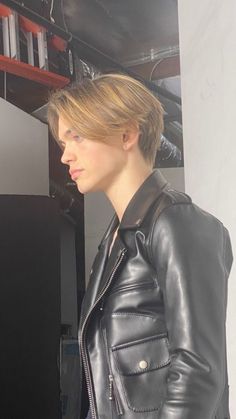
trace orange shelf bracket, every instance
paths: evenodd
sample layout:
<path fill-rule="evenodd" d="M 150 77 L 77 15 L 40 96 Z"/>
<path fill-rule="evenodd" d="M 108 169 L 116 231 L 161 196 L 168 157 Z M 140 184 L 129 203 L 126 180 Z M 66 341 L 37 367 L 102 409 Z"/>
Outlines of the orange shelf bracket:
<path fill-rule="evenodd" d="M 52 88 L 61 88 L 65 86 L 70 83 L 70 79 L 66 77 L 48 71 L 42 70 L 29 64 L 7 57 L 3 55 L 0 55 L 0 70 L 34 81 Z"/>

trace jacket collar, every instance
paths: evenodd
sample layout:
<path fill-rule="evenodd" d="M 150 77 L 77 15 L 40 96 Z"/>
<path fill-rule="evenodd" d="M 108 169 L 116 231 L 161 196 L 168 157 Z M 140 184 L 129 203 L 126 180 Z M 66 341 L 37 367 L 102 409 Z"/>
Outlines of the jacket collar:
<path fill-rule="evenodd" d="M 120 224 L 119 229 L 130 229 L 139 227 L 144 219 L 146 214 L 151 206 L 162 192 L 165 187 L 169 184 L 166 179 L 162 174 L 159 169 L 154 169 L 152 173 L 148 176 L 139 188 L 131 199 L 124 213 Z M 116 228 L 118 226 L 119 222 L 117 215 L 115 214 L 112 219 L 101 241 L 101 244 L 107 239 Z"/>
<path fill-rule="evenodd" d="M 158 169 L 155 169 L 142 184 L 136 192 L 130 201 L 123 215 L 120 225 L 120 229 L 133 228 L 140 226 L 146 214 L 151 206 L 161 193 L 163 189 L 168 183 L 165 178 Z"/>

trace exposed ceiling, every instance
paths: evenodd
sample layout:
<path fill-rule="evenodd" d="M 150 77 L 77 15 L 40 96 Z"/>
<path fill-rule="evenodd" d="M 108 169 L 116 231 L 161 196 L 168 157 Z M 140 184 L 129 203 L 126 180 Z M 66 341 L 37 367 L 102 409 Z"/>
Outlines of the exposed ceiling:
<path fill-rule="evenodd" d="M 179 45 L 177 0 L 71 0 L 26 0 L 22 2 L 14 0 L 2 0 L 2 2 L 10 7 L 15 7 L 30 18 L 30 13 L 34 13 L 34 18 L 43 19 L 49 30 L 59 33 L 72 43 L 76 52 L 82 59 L 86 59 L 91 63 L 98 66 L 102 69 L 121 66 L 143 76 L 147 80 L 153 80 L 178 75 L 180 71 L 179 66 Z"/>
<path fill-rule="evenodd" d="M 123 0 L 119 1 L 115 0 L 64 0 L 62 3 L 64 18 L 64 23 L 68 29 L 74 35 L 92 45 L 125 66 L 130 66 L 134 63 L 141 63 L 147 61 L 153 61 L 163 51 L 170 52 L 178 47 L 179 43 L 178 34 L 178 25 L 177 4 L 176 0 Z"/>
<path fill-rule="evenodd" d="M 91 67 L 91 72 L 125 71 L 141 79 L 155 92 L 159 95 L 166 111 L 166 134 L 171 143 L 179 148 L 182 156 L 181 121 L 180 74 L 179 51 L 178 17 L 177 0 L 43 0 L 39 1 L 31 0 L 18 1 L 14 0 L 2 0 L 2 2 L 33 21 L 46 27 L 49 35 L 55 34 L 69 41 L 68 46 L 73 51 L 75 64 L 76 77 L 85 70 L 80 66 L 82 62 Z M 34 115 L 42 115 L 47 101 L 48 89 L 36 83 L 13 75 L 0 72 L 1 94 L 5 98 L 30 113 L 34 111 Z M 64 75 L 68 72 L 68 56 L 67 51 L 57 54 L 49 52 L 49 70 Z M 183 165 L 183 157 L 176 159 L 176 153 L 170 150 L 165 142 L 166 155 L 170 160 L 163 163 L 168 166 L 173 163 L 168 156 L 175 155 L 175 165 Z M 27 51 L 23 36 L 21 42 L 26 55 Z"/>

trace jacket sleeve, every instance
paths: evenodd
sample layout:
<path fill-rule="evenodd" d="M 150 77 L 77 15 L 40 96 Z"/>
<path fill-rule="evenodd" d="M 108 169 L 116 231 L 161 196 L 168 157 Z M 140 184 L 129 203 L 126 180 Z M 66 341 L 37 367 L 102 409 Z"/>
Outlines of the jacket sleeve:
<path fill-rule="evenodd" d="M 167 391 L 158 413 L 158 419 L 212 419 L 222 396 L 225 384 L 226 335 L 225 328 L 227 297 L 227 282 L 233 259 L 231 245 L 228 231 L 219 220 L 192 203 L 185 204 L 178 203 L 164 210 L 156 221 L 151 236 L 151 257 L 162 289 L 171 363 L 167 379 Z"/>

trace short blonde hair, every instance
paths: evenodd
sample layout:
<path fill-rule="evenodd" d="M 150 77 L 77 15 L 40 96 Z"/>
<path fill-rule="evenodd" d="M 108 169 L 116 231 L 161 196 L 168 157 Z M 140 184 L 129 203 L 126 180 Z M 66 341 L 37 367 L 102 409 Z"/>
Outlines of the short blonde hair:
<path fill-rule="evenodd" d="M 88 78 L 73 84 L 68 87 L 54 91 L 49 95 L 48 112 L 48 121 L 50 129 L 54 137 L 58 140 L 58 120 L 59 116 L 66 120 L 78 133 L 80 136 L 91 139 L 109 141 L 109 137 L 123 132 L 125 127 L 132 125 L 139 128 L 140 133 L 139 140 L 139 147 L 143 156 L 149 163 L 154 164 L 156 153 L 160 146 L 160 139 L 163 128 L 163 109 L 160 102 L 142 83 L 127 75 L 110 73 L 98 76 L 92 80 Z"/>

